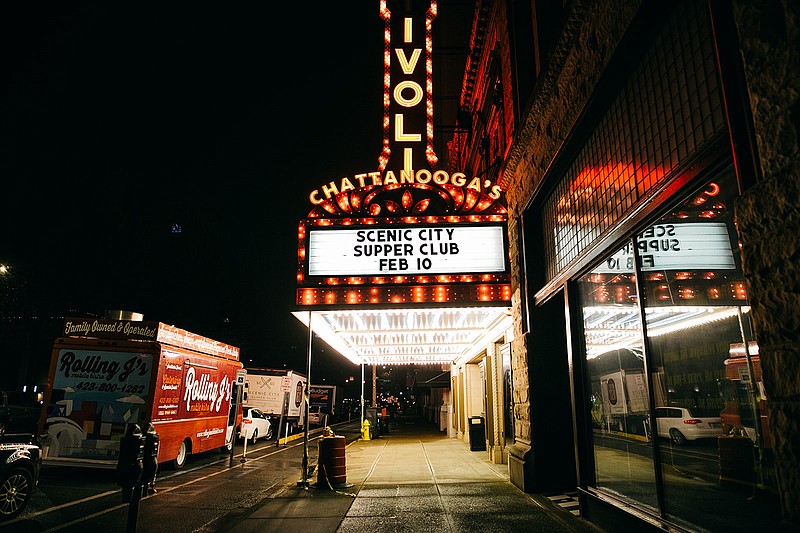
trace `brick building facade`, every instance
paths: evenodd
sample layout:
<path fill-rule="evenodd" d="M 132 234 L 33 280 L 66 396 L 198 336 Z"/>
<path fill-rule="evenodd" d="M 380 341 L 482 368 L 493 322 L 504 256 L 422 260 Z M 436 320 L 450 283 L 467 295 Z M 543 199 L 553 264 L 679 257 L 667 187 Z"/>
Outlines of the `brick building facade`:
<path fill-rule="evenodd" d="M 798 352 L 797 243 L 800 195 L 798 100 L 800 82 L 797 4 L 786 1 L 636 2 L 617 0 L 524 3 L 478 0 L 458 115 L 462 129 L 449 144 L 449 161 L 503 185 L 508 203 L 514 328 L 511 352 L 513 383 L 514 442 L 507 447 L 511 481 L 528 492 L 578 489 L 584 516 L 606 527 L 749 530 L 755 526 L 792 529 L 800 522 L 800 356 Z M 669 429 L 671 413 L 680 407 L 693 418 Z M 691 432 L 708 422 L 712 429 L 695 441 Z M 673 240 L 654 237 L 669 232 Z"/>

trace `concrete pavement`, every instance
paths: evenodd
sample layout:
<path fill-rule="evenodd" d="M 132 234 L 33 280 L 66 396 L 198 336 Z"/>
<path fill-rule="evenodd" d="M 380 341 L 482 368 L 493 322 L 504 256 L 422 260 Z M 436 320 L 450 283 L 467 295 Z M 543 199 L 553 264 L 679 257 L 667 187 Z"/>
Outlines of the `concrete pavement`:
<path fill-rule="evenodd" d="M 242 533 L 272 531 L 312 533 L 457 532 L 509 532 L 598 533 L 599 529 L 568 510 L 561 508 L 556 498 L 525 494 L 508 481 L 507 465 L 497 465 L 488 461 L 486 452 L 470 451 L 469 445 L 457 439 L 449 438 L 431 423 L 417 418 L 401 418 L 390 426 L 390 432 L 372 440 L 358 440 L 345 447 L 345 466 L 331 475 L 346 473 L 346 480 L 332 488 L 324 484 L 317 488 L 318 475 L 316 471 L 306 488 L 294 480 L 287 480 L 283 489 L 220 530 Z M 567 496 L 565 505 L 574 505 Z"/>

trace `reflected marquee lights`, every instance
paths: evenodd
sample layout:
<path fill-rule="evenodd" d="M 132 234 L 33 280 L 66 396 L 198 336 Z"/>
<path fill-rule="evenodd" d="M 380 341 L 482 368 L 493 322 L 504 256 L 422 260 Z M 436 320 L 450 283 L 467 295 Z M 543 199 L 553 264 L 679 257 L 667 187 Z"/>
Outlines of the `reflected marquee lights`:
<path fill-rule="evenodd" d="M 636 237 L 637 254 L 641 260 L 641 268 L 643 272 L 687 269 L 731 270 L 736 269 L 727 226 L 724 222 L 677 222 L 653 225 Z M 592 271 L 595 273 L 633 273 L 633 254 L 630 244 L 626 246 L 609 258 L 597 268 Z"/>

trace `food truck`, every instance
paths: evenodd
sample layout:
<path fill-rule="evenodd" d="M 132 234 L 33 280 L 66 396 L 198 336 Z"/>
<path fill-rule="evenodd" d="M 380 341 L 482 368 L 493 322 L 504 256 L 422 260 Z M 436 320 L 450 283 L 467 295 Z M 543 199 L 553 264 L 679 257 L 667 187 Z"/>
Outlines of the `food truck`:
<path fill-rule="evenodd" d="M 39 423 L 39 432 L 43 439 L 43 463 L 115 468 L 119 455 L 120 440 L 132 424 L 138 424 L 144 433 L 150 423 L 159 435 L 158 463 L 169 463 L 176 468 L 183 467 L 189 455 L 215 449 L 229 451 L 241 422 L 241 407 L 231 402 L 233 385 L 241 368 L 239 348 L 210 339 L 164 323 L 93 318 L 65 318 L 62 334 L 54 342 L 43 411 Z"/>

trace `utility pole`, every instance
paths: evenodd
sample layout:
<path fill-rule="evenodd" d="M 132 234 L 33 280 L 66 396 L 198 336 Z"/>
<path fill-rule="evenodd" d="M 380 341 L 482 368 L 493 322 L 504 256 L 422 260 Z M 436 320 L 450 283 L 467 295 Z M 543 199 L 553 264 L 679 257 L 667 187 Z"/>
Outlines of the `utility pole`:
<path fill-rule="evenodd" d="M 308 336 L 307 359 L 307 373 L 306 371 L 307 380 L 304 395 L 304 441 L 302 467 L 302 481 L 298 484 L 304 487 L 309 487 L 308 476 L 308 447 L 309 425 L 308 421 L 310 397 L 309 392 L 311 384 L 312 341 L 313 336 L 312 323 L 312 312 L 308 311 Z"/>

